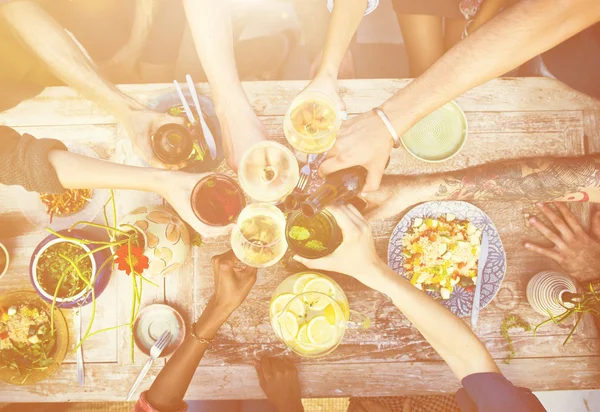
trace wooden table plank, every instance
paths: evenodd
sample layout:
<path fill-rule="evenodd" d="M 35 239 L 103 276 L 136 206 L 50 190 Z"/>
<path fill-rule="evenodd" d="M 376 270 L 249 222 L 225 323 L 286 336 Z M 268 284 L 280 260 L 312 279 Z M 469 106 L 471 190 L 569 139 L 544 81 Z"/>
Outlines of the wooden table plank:
<path fill-rule="evenodd" d="M 599 102 L 555 80 L 547 78 L 501 78 L 489 82 L 467 92 L 456 100 L 464 111 L 493 111 L 497 112 L 514 111 L 564 111 L 600 109 Z M 73 89 L 66 87 L 49 87 L 37 96 L 18 105 L 0 114 L 0 123 L 13 126 L 42 125 L 104 124 L 114 123 L 115 119 L 104 110 L 79 95 Z M 340 94 L 346 103 L 349 113 L 353 114 L 365 112 L 380 104 L 409 83 L 411 79 L 367 79 L 363 80 L 340 80 Z M 243 86 L 254 109 L 260 116 L 284 115 L 290 103 L 300 90 L 306 86 L 307 81 L 267 81 L 263 82 L 244 82 Z M 156 96 L 175 91 L 172 84 L 120 85 L 123 91 L 148 105 Z M 211 96 L 209 84 L 198 84 L 197 88 L 200 93 Z"/>
<path fill-rule="evenodd" d="M 438 165 L 420 163 L 402 150 L 394 151 L 387 173 L 402 174 L 419 174 L 459 169 L 514 157 L 582 155 L 587 145 L 600 152 L 599 103 L 551 79 L 508 79 L 493 80 L 456 99 L 466 113 L 471 133 L 464 150 L 451 161 Z M 333 274 L 346 292 L 352 308 L 368 315 L 375 321 L 372 328 L 362 332 L 349 331 L 340 347 L 328 357 L 317 360 L 293 358 L 299 365 L 304 396 L 389 395 L 411 393 L 433 393 L 456 390 L 458 383 L 430 346 L 397 309 L 382 295 L 343 275 Z M 260 271 L 257 284 L 246 301 L 222 328 L 198 370 L 187 395 L 189 399 L 263 398 L 252 364 L 264 354 L 286 352 L 272 331 L 268 319 L 269 301 L 277 285 L 294 270 L 280 264 Z M 131 150 L 130 143 L 113 117 L 66 86 L 47 89 L 38 96 L 0 115 L 0 124 L 17 125 L 18 131 L 90 145 L 101 157 L 129 164 L 144 164 Z M 543 241 L 536 231 L 526 223 L 526 215 L 538 215 L 532 204 L 477 203 L 497 225 L 507 253 L 507 276 L 495 300 L 482 311 L 477 333 L 498 363 L 508 355 L 506 345 L 498 329 L 506 313 L 517 313 L 531 323 L 538 323 L 544 318 L 533 311 L 526 301 L 525 287 L 531 276 L 543 269 L 556 269 L 555 263 L 524 250 L 521 245 L 524 240 Z M 590 328 L 578 332 L 567 346 L 560 345 L 569 331 L 564 326 L 548 325 L 535 339 L 530 333 L 516 332 L 514 337 L 517 359 L 501 368 L 515 384 L 540 389 L 600 388 L 600 343 Z M 86 344 L 86 387 L 77 387 L 72 356 L 50 380 L 32 386 L 17 388 L 0 383 L 0 400 L 25 399 L 38 402 L 53 394 L 53 400 L 122 400 L 138 372 L 143 356 L 136 351 L 136 365 L 129 365 L 129 331 L 125 327 L 112 335 L 97 335 Z M 159 288 L 144 287 L 144 302 L 168 302 L 177 308 L 192 321 L 203 309 L 212 292 L 211 257 L 228 249 L 228 237 L 205 240 L 179 272 L 166 279 Z M 0 285 L 1 293 L 30 286 L 27 279 L 29 256 L 45 233 L 27 224 L 18 211 L 20 207 L 14 189 L 0 188 L 0 222 L 15 222 L 0 231 L 0 237 L 13 251 L 14 263 Z M 282 120 L 289 103 L 306 82 L 252 82 L 243 84 L 251 101 L 273 139 L 283 139 Z M 352 114 L 369 110 L 406 85 L 410 80 L 352 80 L 341 82 L 342 94 Z M 131 293 L 130 279 L 121 273 L 114 273 L 108 290 L 99 300 L 99 325 L 122 324 L 129 320 Z M 117 195 L 118 215 L 122 216 L 140 205 L 161 203 L 158 195 L 119 191 Z M 386 259 L 388 238 L 403 212 L 399 209 L 398 216 L 372 224 L 378 255 Z M 125 92 L 146 103 L 172 89 L 171 85 L 122 85 Z M 142 386 L 147 388 L 163 363 L 157 363 Z M 589 222 L 588 208 L 577 205 L 577 215 Z M 107 353 L 100 353 L 104 337 L 108 338 Z M 208 85 L 199 85 L 200 91 L 209 94 Z"/>
<path fill-rule="evenodd" d="M 302 397 L 383 396 L 453 393 L 459 388 L 459 383 L 444 362 L 407 362 L 371 363 L 349 362 L 337 365 L 323 363 L 303 364 L 298 366 Z M 87 369 L 86 386 L 74 390 L 71 377 L 76 373 L 76 365 L 69 364 L 62 366 L 52 378 L 52 385 L 38 384 L 18 388 L 18 401 L 26 400 L 30 402 L 65 401 L 123 401 L 139 370 L 137 366 L 123 366 L 116 368 L 111 364 L 109 372 L 104 364 L 90 364 Z M 549 359 L 516 359 L 510 365 L 498 364 L 504 375 L 516 385 L 530 388 L 536 391 L 560 389 L 570 390 L 597 389 L 599 384 L 600 364 L 597 357 L 565 357 Z M 261 399 L 265 397 L 259 385 L 255 369 L 252 365 L 199 366 L 186 395 L 186 399 Z M 6 400 L 15 399 L 15 387 L 0 384 L 0 399 Z M 153 366 L 139 389 L 146 390 L 160 370 L 159 366 Z"/>

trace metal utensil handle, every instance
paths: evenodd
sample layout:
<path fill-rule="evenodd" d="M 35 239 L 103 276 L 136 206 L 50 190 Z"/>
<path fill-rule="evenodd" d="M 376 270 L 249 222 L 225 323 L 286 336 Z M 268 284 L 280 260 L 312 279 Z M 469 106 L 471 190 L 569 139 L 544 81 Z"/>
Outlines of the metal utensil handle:
<path fill-rule="evenodd" d="M 82 321 L 81 316 L 80 309 L 74 311 L 74 319 L 76 334 L 76 344 L 80 347 L 78 347 L 76 355 L 77 365 L 77 377 L 79 386 L 83 386 L 85 383 L 85 375 L 82 344 L 80 345 L 81 339 L 81 323 Z"/>
<path fill-rule="evenodd" d="M 478 271 L 477 282 L 474 295 L 472 308 L 471 319 L 471 324 L 474 329 L 477 325 L 479 316 L 480 309 L 481 289 L 483 281 L 483 276 L 485 265 L 487 261 L 489 250 L 489 243 L 488 234 L 484 231 L 482 235 L 481 245 L 481 249 L 478 261 Z"/>
<path fill-rule="evenodd" d="M 216 144 L 212 133 L 206 123 L 204 117 L 199 101 L 196 89 L 191 76 L 187 73 L 186 78 L 187 84 L 194 104 L 199 117 L 200 123 L 205 140 L 208 146 L 210 155 L 212 159 L 216 159 Z"/>
<path fill-rule="evenodd" d="M 195 124 L 195 119 L 189 105 L 177 80 L 174 80 L 174 84 L 183 107 L 186 115 L 190 123 Z"/>
<path fill-rule="evenodd" d="M 141 383 L 148 372 L 152 364 L 154 359 L 150 358 L 146 363 L 136 379 L 129 392 L 127 396 L 127 401 L 130 401 L 135 392 Z"/>

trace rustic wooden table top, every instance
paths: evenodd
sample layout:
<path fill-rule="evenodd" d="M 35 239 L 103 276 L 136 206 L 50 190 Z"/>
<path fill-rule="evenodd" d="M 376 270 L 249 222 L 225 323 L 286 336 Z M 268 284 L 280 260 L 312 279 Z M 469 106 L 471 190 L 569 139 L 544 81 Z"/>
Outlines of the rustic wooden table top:
<path fill-rule="evenodd" d="M 457 169 L 514 157 L 582 155 L 588 151 L 600 151 L 600 103 L 574 91 L 554 80 L 537 78 L 521 79 L 507 78 L 489 82 L 456 99 L 468 117 L 469 137 L 460 155 L 440 165 L 419 162 L 400 149 L 393 152 L 388 174 L 420 174 Z M 518 355 L 509 365 L 502 363 L 509 351 L 499 329 L 507 313 L 519 314 L 533 325 L 544 319 L 528 305 L 524 292 L 528 279 L 541 270 L 556 269 L 554 263 L 521 248 L 524 239 L 542 241 L 534 229 L 527 226 L 524 214 L 536 214 L 532 204 L 477 202 L 498 226 L 507 254 L 507 274 L 495 301 L 481 311 L 477 333 L 509 379 L 517 385 L 539 390 L 600 388 L 600 343 L 593 323 L 588 321 L 565 347 L 561 345 L 570 328 L 548 325 L 534 338 L 531 333 L 516 333 L 513 340 Z M 348 333 L 337 351 L 323 359 L 312 360 L 291 356 L 298 365 L 303 397 L 372 396 L 455 392 L 460 385 L 446 365 L 410 323 L 383 295 L 341 275 L 335 277 L 347 294 L 351 308 L 372 317 L 372 329 Z M 202 361 L 187 393 L 186 399 L 246 399 L 263 397 L 253 365 L 262 355 L 286 352 L 269 326 L 268 307 L 274 288 L 292 272 L 280 264 L 260 271 L 257 283 L 247 300 L 224 325 Z M 88 145 L 103 159 L 131 164 L 143 164 L 131 151 L 130 143 L 113 117 L 69 88 L 59 87 L 46 89 L 42 94 L 0 114 L 0 123 L 15 127 L 18 131 Z M 47 380 L 31 386 L 16 387 L 0 382 L 0 402 L 23 401 L 123 400 L 146 358 L 138 351 L 135 364 L 131 364 L 127 327 L 92 336 L 85 344 L 86 384 L 82 388 L 77 385 L 75 357 L 71 350 L 61 368 Z M 159 282 L 160 288 L 144 287 L 143 303 L 164 302 L 176 307 L 192 322 L 201 312 L 212 292 L 211 257 L 228 249 L 228 238 L 209 239 L 194 251 L 181 271 Z M 47 235 L 43 228 L 29 225 L 20 212 L 19 192 L 0 186 L 0 240 L 8 246 L 12 257 L 10 269 L 0 283 L 0 293 L 32 289 L 28 276 L 29 259 L 36 245 Z M 307 82 L 248 82 L 244 86 L 252 103 L 273 138 L 283 140 L 282 119 L 289 103 Z M 407 84 L 410 80 L 355 80 L 341 82 L 341 92 L 351 114 L 358 114 L 378 105 Z M 94 330 L 128 322 L 132 285 L 122 273 L 114 272 L 106 292 L 99 298 Z M 119 191 L 117 202 L 120 216 L 141 205 L 161 203 L 157 195 Z M 123 85 L 122 90 L 145 103 L 172 89 L 171 85 Z M 379 256 L 386 259 L 388 239 L 400 216 L 384 221 L 372 222 Z M 147 388 L 164 363 L 156 362 L 141 388 Z M 590 218 L 588 205 L 577 205 L 577 212 L 586 222 Z M 202 93 L 211 94 L 207 85 L 201 86 Z M 72 326 L 70 310 L 63 312 Z M 84 323 L 91 312 L 85 307 Z"/>

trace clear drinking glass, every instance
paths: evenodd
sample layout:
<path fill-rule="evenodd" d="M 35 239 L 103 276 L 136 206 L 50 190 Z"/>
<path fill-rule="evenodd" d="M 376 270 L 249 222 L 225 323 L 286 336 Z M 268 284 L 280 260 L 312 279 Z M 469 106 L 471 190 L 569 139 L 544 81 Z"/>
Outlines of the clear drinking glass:
<path fill-rule="evenodd" d="M 253 203 L 243 209 L 238 218 L 237 224 L 231 234 L 231 248 L 240 261 L 247 265 L 259 268 L 273 265 L 281 259 L 287 250 L 287 244 L 285 236 L 286 219 L 282 212 L 276 207 L 267 203 Z"/>
<path fill-rule="evenodd" d="M 293 100 L 284 118 L 284 133 L 290 145 L 300 152 L 311 154 L 317 154 L 325 152 L 332 148 L 335 143 L 336 138 L 336 134 L 340 127 L 341 123 L 341 116 L 334 103 L 327 95 L 316 92 L 303 92 Z"/>
<path fill-rule="evenodd" d="M 299 179 L 299 172 L 298 161 L 290 150 L 281 144 L 271 141 L 264 141 L 256 144 L 249 148 L 241 159 L 238 171 L 238 179 L 243 190 L 252 198 L 261 202 L 276 202 L 283 199 L 293 191 Z"/>

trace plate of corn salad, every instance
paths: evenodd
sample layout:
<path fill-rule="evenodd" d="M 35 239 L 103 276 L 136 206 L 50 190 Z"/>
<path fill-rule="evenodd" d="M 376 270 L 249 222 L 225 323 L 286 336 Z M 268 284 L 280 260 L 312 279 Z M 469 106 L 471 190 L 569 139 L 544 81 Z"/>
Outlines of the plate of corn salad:
<path fill-rule="evenodd" d="M 446 202 L 428 202 L 417 206 L 408 212 L 397 225 L 390 239 L 388 250 L 388 265 L 395 271 L 405 277 L 416 287 L 427 292 L 459 316 L 468 316 L 472 309 L 473 293 L 477 282 L 482 281 L 480 308 L 489 304 L 499 289 L 505 274 L 506 266 L 505 252 L 498 231 L 489 217 L 477 207 L 466 202 L 448 201 Z M 481 238 L 484 231 L 489 235 L 489 256 L 481 280 L 477 275 L 479 253 L 481 248 Z"/>

